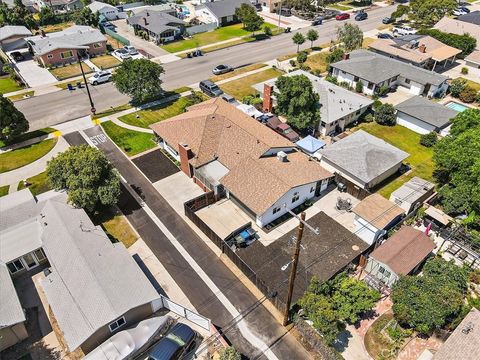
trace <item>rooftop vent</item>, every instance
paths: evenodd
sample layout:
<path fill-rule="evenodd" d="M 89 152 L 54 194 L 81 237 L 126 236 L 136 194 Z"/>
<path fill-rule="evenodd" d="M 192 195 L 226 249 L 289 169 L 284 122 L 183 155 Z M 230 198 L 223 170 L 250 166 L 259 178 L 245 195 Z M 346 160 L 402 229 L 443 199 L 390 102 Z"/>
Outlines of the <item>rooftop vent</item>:
<path fill-rule="evenodd" d="M 286 154 L 284 151 L 279 151 L 277 154 L 277 159 L 281 162 L 287 162 L 288 158 L 287 152 Z"/>

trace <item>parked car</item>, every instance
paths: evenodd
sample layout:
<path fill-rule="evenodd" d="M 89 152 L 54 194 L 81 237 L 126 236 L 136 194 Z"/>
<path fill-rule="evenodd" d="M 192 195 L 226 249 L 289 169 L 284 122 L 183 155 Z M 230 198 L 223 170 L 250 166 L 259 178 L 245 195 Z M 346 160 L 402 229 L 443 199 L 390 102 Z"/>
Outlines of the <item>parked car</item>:
<path fill-rule="evenodd" d="M 365 12 L 364 11 L 357 13 L 355 16 L 355 21 L 362 21 L 368 18 L 368 14 Z"/>
<path fill-rule="evenodd" d="M 199 87 L 202 92 L 208 95 L 208 96 L 215 97 L 219 96 L 223 94 L 223 91 L 216 84 L 209 80 L 204 80 L 199 83 Z"/>
<path fill-rule="evenodd" d="M 124 49 L 131 55 L 137 55 L 138 53 L 138 51 L 134 46 L 126 45 L 125 44 Z"/>
<path fill-rule="evenodd" d="M 261 12 L 262 10 L 262 5 L 261 3 L 258 3 L 254 4 L 254 6 L 257 12 Z"/>
<path fill-rule="evenodd" d="M 282 8 L 280 12 L 280 14 L 281 16 L 290 17 L 292 14 L 290 9 L 286 8 Z"/>
<path fill-rule="evenodd" d="M 323 17 L 318 17 L 313 20 L 311 25 L 313 26 L 320 25 L 323 23 Z"/>
<path fill-rule="evenodd" d="M 407 26 L 398 26 L 393 28 L 392 32 L 395 36 L 414 35 L 417 31 L 411 27 Z"/>
<path fill-rule="evenodd" d="M 335 19 L 338 20 L 345 20 L 350 18 L 350 14 L 348 13 L 343 13 L 336 15 Z"/>
<path fill-rule="evenodd" d="M 16 62 L 21 61 L 25 59 L 23 55 L 19 52 L 17 51 L 13 51 L 15 52 L 10 53 L 10 55 Z"/>
<path fill-rule="evenodd" d="M 234 104 L 238 103 L 237 102 L 234 97 L 228 94 L 225 94 L 225 93 L 221 95 L 220 98 L 228 103 Z"/>
<path fill-rule="evenodd" d="M 98 72 L 97 72 L 92 76 L 88 79 L 89 83 L 93 85 L 98 85 L 98 84 L 106 82 L 111 81 L 112 77 L 112 74 L 108 71 L 100 71 Z"/>
<path fill-rule="evenodd" d="M 382 23 L 385 24 L 389 24 L 393 22 L 395 20 L 391 17 L 386 17 L 382 19 Z"/>
<path fill-rule="evenodd" d="M 176 360 L 182 358 L 187 353 L 191 351 L 195 348 L 197 335 L 190 327 L 182 323 L 177 323 L 168 334 L 159 341 L 148 353 L 148 360 Z"/>
<path fill-rule="evenodd" d="M 114 51 L 114 54 L 122 60 L 124 60 L 131 59 L 132 57 L 130 53 L 125 49 L 123 48 L 121 48 Z"/>
<path fill-rule="evenodd" d="M 393 39 L 395 38 L 391 35 L 387 33 L 378 33 L 377 36 L 377 38 L 382 39 Z"/>
<path fill-rule="evenodd" d="M 453 11 L 453 15 L 458 16 L 464 15 L 469 13 L 469 12 L 468 8 L 467 11 L 465 10 L 466 8 L 460 7 L 458 8 Z"/>
<path fill-rule="evenodd" d="M 109 22 L 104 22 L 106 23 L 102 24 L 103 27 L 113 31 L 115 31 L 116 27 L 116 26 Z"/>
<path fill-rule="evenodd" d="M 216 66 L 212 71 L 214 75 L 218 75 L 230 72 L 234 70 L 231 66 L 223 64 Z"/>
<path fill-rule="evenodd" d="M 470 13 L 471 11 L 468 7 L 464 6 L 461 6 L 458 8 L 466 13 Z"/>
<path fill-rule="evenodd" d="M 297 142 L 300 138 L 298 134 L 287 124 L 280 121 L 277 116 L 272 116 L 266 120 L 266 125 L 274 130 L 281 135 L 293 142 Z"/>

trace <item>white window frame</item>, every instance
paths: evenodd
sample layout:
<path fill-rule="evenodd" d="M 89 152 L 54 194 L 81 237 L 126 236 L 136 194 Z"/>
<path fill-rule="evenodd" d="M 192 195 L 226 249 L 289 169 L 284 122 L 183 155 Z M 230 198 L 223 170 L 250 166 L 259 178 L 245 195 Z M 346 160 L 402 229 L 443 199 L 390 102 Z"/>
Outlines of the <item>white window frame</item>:
<path fill-rule="evenodd" d="M 7 269 L 8 268 L 10 273 L 13 274 L 17 273 L 18 272 L 26 269 L 26 267 L 21 258 L 17 258 L 19 259 L 16 259 L 7 263 Z M 16 271 L 12 272 L 9 266 L 8 265 L 11 264 L 15 267 Z M 16 261 L 20 262 L 20 263 L 22 266 L 22 268 L 18 268 L 15 264 Z"/>
<path fill-rule="evenodd" d="M 110 332 L 113 332 L 117 330 L 126 324 L 126 321 L 124 316 L 121 317 L 117 319 L 113 322 L 108 325 L 109 327 Z M 118 323 L 121 322 L 123 321 L 123 323 L 121 324 Z"/>

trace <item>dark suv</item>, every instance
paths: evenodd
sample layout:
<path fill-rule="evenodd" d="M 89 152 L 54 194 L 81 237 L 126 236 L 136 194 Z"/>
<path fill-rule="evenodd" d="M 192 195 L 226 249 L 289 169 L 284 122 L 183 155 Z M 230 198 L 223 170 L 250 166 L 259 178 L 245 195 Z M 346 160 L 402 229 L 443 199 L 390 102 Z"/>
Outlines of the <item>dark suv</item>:
<path fill-rule="evenodd" d="M 204 80 L 199 83 L 199 86 L 200 90 L 206 94 L 211 97 L 215 97 L 219 96 L 223 94 L 223 91 L 216 84 L 209 80 Z"/>
<path fill-rule="evenodd" d="M 148 360 L 176 360 L 181 358 L 187 353 L 193 350 L 196 344 L 196 335 L 195 331 L 185 324 L 181 323 L 177 323 L 168 334 L 157 343 L 150 351 L 148 355 Z"/>

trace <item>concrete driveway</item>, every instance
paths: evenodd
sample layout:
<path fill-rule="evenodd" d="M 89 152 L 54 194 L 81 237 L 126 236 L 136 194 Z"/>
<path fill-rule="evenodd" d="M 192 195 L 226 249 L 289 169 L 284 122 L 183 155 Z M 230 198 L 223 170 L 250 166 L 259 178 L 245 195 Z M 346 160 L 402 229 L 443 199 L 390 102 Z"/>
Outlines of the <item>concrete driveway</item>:
<path fill-rule="evenodd" d="M 149 54 L 153 57 L 157 57 L 169 54 L 169 53 L 153 43 L 154 42 L 147 41 L 138 37 L 134 35 L 133 31 L 130 31 L 128 25 L 124 19 L 120 19 L 122 20 L 111 21 L 116 27 L 116 32 L 130 41 L 130 44 L 139 50 L 143 50 Z"/>
<path fill-rule="evenodd" d="M 17 67 L 18 71 L 23 78 L 26 82 L 29 87 L 34 87 L 51 84 L 57 82 L 57 79 L 46 69 L 41 67 L 35 62 L 30 54 L 27 49 L 20 49 L 15 51 L 20 51 L 25 58 L 25 60 L 19 62 L 15 62 L 12 57 L 11 59 Z"/>

